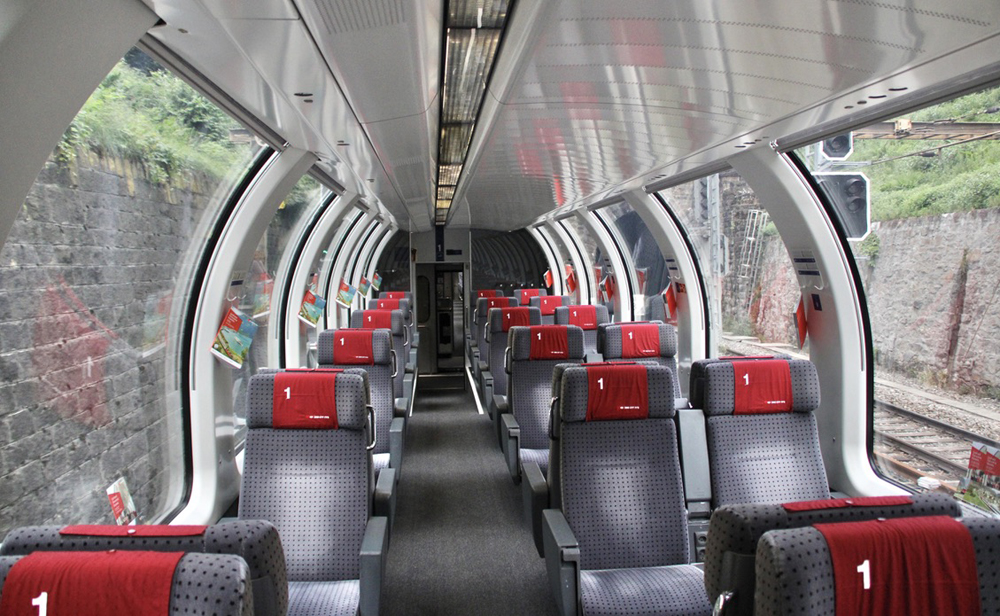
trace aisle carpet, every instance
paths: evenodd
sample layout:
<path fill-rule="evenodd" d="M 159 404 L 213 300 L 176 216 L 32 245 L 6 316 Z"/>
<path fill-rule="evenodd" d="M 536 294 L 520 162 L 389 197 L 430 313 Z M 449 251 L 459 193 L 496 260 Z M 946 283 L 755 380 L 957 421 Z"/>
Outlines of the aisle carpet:
<path fill-rule="evenodd" d="M 557 614 L 557 609 L 547 585 L 544 560 L 537 556 L 528 526 L 523 520 L 520 490 L 510 478 L 487 415 L 478 415 L 472 393 L 468 391 L 418 392 L 408 431 L 398 495 L 396 520 L 391 539 L 382 602 L 382 615 L 498 615 Z"/>

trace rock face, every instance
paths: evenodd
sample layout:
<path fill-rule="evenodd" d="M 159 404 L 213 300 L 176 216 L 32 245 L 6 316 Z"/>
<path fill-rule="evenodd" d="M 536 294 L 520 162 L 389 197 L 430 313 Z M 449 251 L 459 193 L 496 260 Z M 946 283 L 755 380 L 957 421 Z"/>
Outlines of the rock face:
<path fill-rule="evenodd" d="M 1000 394 L 1000 281 L 1000 210 L 992 209 L 874 223 L 873 234 L 878 238 L 866 256 L 858 245 L 854 247 L 859 270 L 864 283 L 872 329 L 876 363 L 881 369 L 921 379 L 925 383 L 993 397 Z M 750 310 L 752 332 L 766 342 L 793 342 L 795 336 L 791 318 L 798 301 L 797 281 L 791 271 L 788 254 L 777 237 L 767 238 L 759 277 Z"/>
<path fill-rule="evenodd" d="M 198 225 L 215 189 L 215 180 L 191 177 L 164 185 L 148 180 L 139 165 L 82 151 L 70 164 L 50 161 L 39 176 L 0 254 L 0 503 L 0 536 L 17 524 L 111 522 L 110 507 L 104 489 L 119 477 L 125 477 L 140 515 L 148 516 L 163 510 L 167 496 L 183 482 L 183 430 L 178 389 L 181 383 L 170 339 L 180 330 L 185 279 L 204 238 Z"/>

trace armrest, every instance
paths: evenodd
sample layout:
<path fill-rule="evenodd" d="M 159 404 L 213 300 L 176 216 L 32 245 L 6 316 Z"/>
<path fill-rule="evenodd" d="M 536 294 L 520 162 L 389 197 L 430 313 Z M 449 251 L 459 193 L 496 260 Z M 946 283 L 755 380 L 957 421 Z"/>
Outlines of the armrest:
<path fill-rule="evenodd" d="M 390 531 L 392 521 L 394 517 L 395 503 L 395 497 L 396 469 L 388 467 L 379 471 L 374 494 L 373 510 L 374 516 L 386 517 L 390 524 Z"/>
<path fill-rule="evenodd" d="M 487 413 L 492 413 L 493 408 L 491 402 L 493 398 L 493 378 L 492 374 L 488 369 L 484 369 L 480 375 L 480 392 L 482 400 L 487 409 Z"/>
<path fill-rule="evenodd" d="M 547 509 L 542 512 L 544 553 L 550 586 L 562 616 L 576 616 L 578 603 L 578 583 L 580 556 L 579 545 L 561 510 Z"/>
<path fill-rule="evenodd" d="M 377 616 L 379 612 L 382 581 L 384 572 L 385 558 L 388 546 L 388 520 L 384 517 L 373 517 L 368 520 L 360 549 L 360 615 L 365 616 Z"/>
<path fill-rule="evenodd" d="M 507 461 L 508 469 L 515 484 L 520 484 L 521 478 L 519 463 L 519 424 L 512 414 L 508 412 L 500 415 L 502 435 L 501 442 L 502 448 Z M 501 396 L 494 396 L 495 399 Z"/>
<path fill-rule="evenodd" d="M 411 374 L 415 373 L 416 368 L 416 364 L 413 360 L 413 353 L 411 350 L 411 358 L 407 362 L 404 369 L 406 374 Z"/>
<path fill-rule="evenodd" d="M 548 484 L 537 463 L 530 462 L 522 466 L 522 490 L 525 519 L 532 530 L 533 537 L 539 556 L 544 556 L 544 549 L 542 537 L 542 511 L 549 507 L 549 501 Z"/>
<path fill-rule="evenodd" d="M 405 425 L 405 419 L 402 417 L 395 417 L 390 424 L 390 460 L 389 465 L 394 471 L 395 477 L 395 481 L 398 482 L 400 477 Z"/>
<path fill-rule="evenodd" d="M 418 331 L 414 331 L 413 333 L 413 337 L 412 346 L 415 347 L 419 347 L 420 341 L 420 332 Z"/>
<path fill-rule="evenodd" d="M 397 418 L 401 418 L 406 416 L 409 401 L 408 397 L 400 397 L 394 399 L 393 410 L 393 417 Z M 405 384 L 404 386 L 404 393 L 405 391 Z"/>

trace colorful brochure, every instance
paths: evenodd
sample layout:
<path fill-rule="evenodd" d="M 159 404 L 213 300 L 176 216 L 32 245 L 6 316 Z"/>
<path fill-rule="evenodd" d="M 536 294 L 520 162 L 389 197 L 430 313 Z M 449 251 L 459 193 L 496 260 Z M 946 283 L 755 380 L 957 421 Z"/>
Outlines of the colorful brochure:
<path fill-rule="evenodd" d="M 373 276 L 371 282 L 371 286 L 377 293 L 380 289 L 381 283 L 383 278 L 376 272 Z"/>
<path fill-rule="evenodd" d="M 967 475 L 959 482 L 959 492 L 956 493 L 956 497 L 995 514 L 1000 514 L 1000 456 L 999 448 L 981 443 L 973 442 L 971 452 Z"/>
<path fill-rule="evenodd" d="M 326 299 L 316 295 L 312 291 L 307 290 L 303 299 L 298 316 L 299 319 L 311 327 L 316 327 L 326 305 Z"/>
<path fill-rule="evenodd" d="M 273 291 L 273 287 L 274 279 L 265 273 L 262 273 L 259 278 L 256 290 L 254 296 L 254 302 L 252 312 L 254 319 L 269 315 L 271 295 Z"/>
<path fill-rule="evenodd" d="M 214 355 L 224 362 L 235 368 L 241 368 L 245 362 L 258 325 L 237 309 L 231 307 L 226 314 L 217 332 L 211 351 Z"/>
<path fill-rule="evenodd" d="M 564 265 L 566 287 L 570 293 L 575 293 L 578 286 L 577 279 L 573 266 L 568 264 Z"/>
<path fill-rule="evenodd" d="M 350 308 L 353 302 L 357 289 L 342 279 L 339 288 L 336 298 L 336 302 L 346 308 Z"/>
<path fill-rule="evenodd" d="M 119 525 L 133 525 L 136 523 L 138 516 L 134 503 L 124 478 L 119 478 L 110 486 L 106 490 L 111 506 L 115 522 Z"/>
<path fill-rule="evenodd" d="M 366 277 L 362 276 L 359 283 L 358 289 L 359 294 L 363 296 L 367 296 L 371 287 L 371 283 Z"/>
<path fill-rule="evenodd" d="M 547 269 L 543 275 L 544 279 L 545 285 L 550 288 L 553 286 L 554 282 L 552 273 L 550 269 Z"/>

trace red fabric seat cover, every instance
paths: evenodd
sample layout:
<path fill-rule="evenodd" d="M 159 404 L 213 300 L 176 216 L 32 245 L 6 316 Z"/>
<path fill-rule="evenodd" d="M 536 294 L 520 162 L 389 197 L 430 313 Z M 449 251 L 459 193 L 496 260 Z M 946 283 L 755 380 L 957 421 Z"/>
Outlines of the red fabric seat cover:
<path fill-rule="evenodd" d="M 560 325 L 542 325 L 530 327 L 530 339 L 529 358 L 533 360 L 548 360 L 568 358 L 568 330 L 566 326 Z"/>
<path fill-rule="evenodd" d="M 892 496 L 860 497 L 854 497 L 835 499 L 824 499 L 809 501 L 800 501 L 782 504 L 782 507 L 788 512 L 798 512 L 822 510 L 826 509 L 856 507 L 877 507 L 906 505 L 914 503 L 909 495 L 894 495 Z"/>
<path fill-rule="evenodd" d="M 622 344 L 622 358 L 638 358 L 659 357 L 660 353 L 659 325 L 651 323 L 621 324 Z"/>
<path fill-rule="evenodd" d="M 374 365 L 373 350 L 373 337 L 374 331 L 369 329 L 345 329 L 337 331 L 334 335 L 333 363 L 348 365 Z"/>
<path fill-rule="evenodd" d="M 734 373 L 734 389 L 735 399 L 734 414 L 765 414 L 787 412 L 791 411 L 793 402 L 790 371 L 786 360 L 769 360 L 741 361 L 732 362 Z"/>
<path fill-rule="evenodd" d="M 116 537 L 159 537 L 198 536 L 204 534 L 208 526 L 200 525 L 131 525 L 127 526 L 115 525 L 71 525 L 61 528 L 58 534 L 71 536 Z"/>
<path fill-rule="evenodd" d="M 600 364 L 587 366 L 588 386 L 588 398 L 586 416 L 586 421 L 599 421 L 633 419 L 644 419 L 648 417 L 648 387 L 646 366 L 637 364 Z"/>
<path fill-rule="evenodd" d="M 34 552 L 15 563 L 7 576 L 0 599 L 0 612 L 5 616 L 39 616 L 43 602 L 47 616 L 168 616 L 173 572 L 184 553 L 122 550 L 110 550 L 99 552 L 66 552 L 48 551 Z"/>
<path fill-rule="evenodd" d="M 591 305 L 583 305 L 579 306 L 574 306 L 569 308 L 569 324 L 580 327 L 585 330 L 593 330 L 597 328 L 596 307 Z"/>
<path fill-rule="evenodd" d="M 947 516 L 927 516 L 813 525 L 825 536 L 833 565 L 837 616 L 940 616 L 951 615 L 976 616 L 980 614 L 979 584 L 974 547 L 968 530 L 959 522 Z"/>
<path fill-rule="evenodd" d="M 512 326 L 530 326 L 530 312 L 529 308 L 519 307 L 514 307 L 510 308 L 501 308 L 501 323 L 503 332 L 507 332 Z"/>
<path fill-rule="evenodd" d="M 377 310 L 367 310 L 363 311 L 362 326 L 365 329 L 392 329 L 392 315 L 391 310 Z"/>
<path fill-rule="evenodd" d="M 321 371 L 291 372 L 286 371 L 275 374 L 272 407 L 272 426 L 277 429 L 338 429 L 336 407 L 336 373 L 325 373 Z"/>

